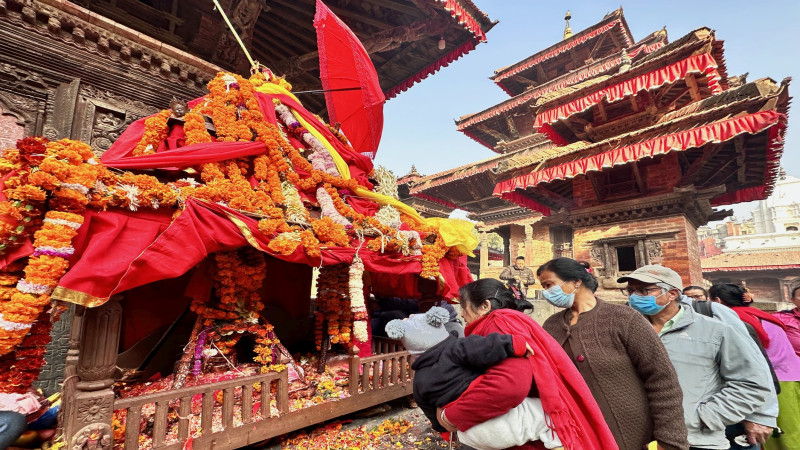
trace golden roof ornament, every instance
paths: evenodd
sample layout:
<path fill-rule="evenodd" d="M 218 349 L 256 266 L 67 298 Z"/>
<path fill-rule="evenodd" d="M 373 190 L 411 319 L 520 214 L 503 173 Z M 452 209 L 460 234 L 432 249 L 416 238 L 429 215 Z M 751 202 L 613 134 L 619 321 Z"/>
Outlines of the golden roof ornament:
<path fill-rule="evenodd" d="M 569 12 L 568 10 L 564 18 L 565 22 L 566 22 L 563 37 L 565 40 L 572 36 L 573 34 L 569 21 L 572 18 L 570 10 Z"/>

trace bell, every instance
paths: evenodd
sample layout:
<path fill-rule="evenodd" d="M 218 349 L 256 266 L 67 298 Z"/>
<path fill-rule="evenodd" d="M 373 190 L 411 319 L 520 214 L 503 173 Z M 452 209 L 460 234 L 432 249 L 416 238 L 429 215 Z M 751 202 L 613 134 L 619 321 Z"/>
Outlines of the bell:
<path fill-rule="evenodd" d="M 438 49 L 440 50 L 444 50 L 446 47 L 446 42 L 444 38 L 445 37 L 440 37 L 440 39 L 438 42 Z"/>

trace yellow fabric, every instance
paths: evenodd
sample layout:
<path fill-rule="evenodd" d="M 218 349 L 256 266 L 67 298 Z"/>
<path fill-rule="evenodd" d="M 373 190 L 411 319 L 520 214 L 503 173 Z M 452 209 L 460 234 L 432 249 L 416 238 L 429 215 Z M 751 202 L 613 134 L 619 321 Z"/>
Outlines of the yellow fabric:
<path fill-rule="evenodd" d="M 470 256 L 474 256 L 473 251 L 478 245 L 478 239 L 471 233 L 474 227 L 474 223 L 459 219 L 447 219 L 434 217 L 426 219 L 426 223 L 431 226 L 438 228 L 440 234 L 444 240 L 446 245 L 457 248 L 462 253 Z"/>
<path fill-rule="evenodd" d="M 406 215 L 415 221 L 417 225 L 426 225 L 438 228 L 439 232 L 447 246 L 456 248 L 463 254 L 474 256 L 473 251 L 479 243 L 472 233 L 474 225 L 470 222 L 458 219 L 424 218 L 413 208 L 392 197 L 387 196 L 362 188 L 357 188 L 355 192 L 357 196 L 365 198 L 375 202 L 382 206 L 389 205 Z M 291 111 L 299 123 L 324 145 L 330 154 L 342 178 L 347 179 L 351 178 L 349 167 L 330 142 L 314 127 L 303 119 L 296 111 Z M 287 89 L 272 83 L 265 83 L 261 86 L 257 87 L 256 91 L 267 94 L 288 95 L 300 104 L 298 99 Z"/>
<path fill-rule="evenodd" d="M 653 441 L 647 445 L 647 450 L 657 450 L 657 441 Z"/>

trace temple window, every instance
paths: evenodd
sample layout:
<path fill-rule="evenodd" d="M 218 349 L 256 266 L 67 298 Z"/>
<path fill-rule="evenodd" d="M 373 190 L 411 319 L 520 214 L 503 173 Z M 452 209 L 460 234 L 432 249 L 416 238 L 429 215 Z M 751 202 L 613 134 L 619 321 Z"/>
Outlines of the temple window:
<path fill-rule="evenodd" d="M 617 267 L 618 273 L 629 272 L 635 271 L 637 267 L 636 250 L 633 246 L 616 247 L 617 261 Z"/>

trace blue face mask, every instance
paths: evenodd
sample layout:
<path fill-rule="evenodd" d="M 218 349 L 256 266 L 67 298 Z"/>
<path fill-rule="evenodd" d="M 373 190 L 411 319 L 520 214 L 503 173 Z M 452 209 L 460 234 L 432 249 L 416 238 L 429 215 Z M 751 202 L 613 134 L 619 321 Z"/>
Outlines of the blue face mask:
<path fill-rule="evenodd" d="M 575 294 L 574 290 L 571 294 L 567 294 L 562 290 L 561 285 L 555 285 L 543 291 L 543 295 L 548 302 L 554 306 L 562 308 L 568 308 L 572 306 L 574 302 Z"/>
<path fill-rule="evenodd" d="M 629 306 L 642 314 L 650 316 L 651 315 L 655 315 L 662 311 L 669 303 L 663 305 L 659 305 L 656 303 L 656 299 L 664 294 L 659 295 L 658 297 L 650 295 L 644 296 L 634 294 L 629 295 Z"/>

